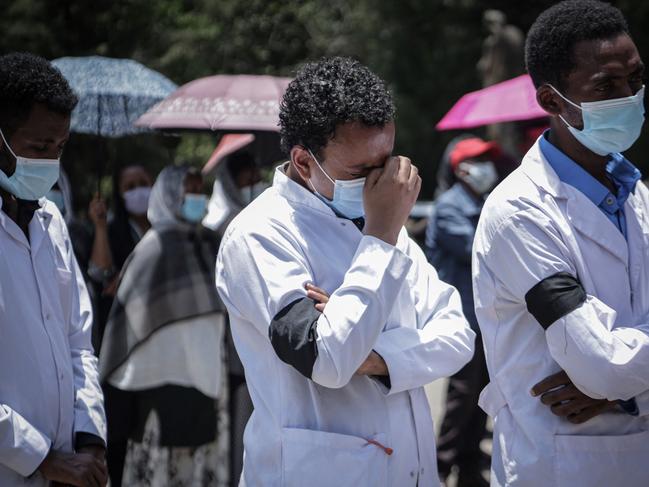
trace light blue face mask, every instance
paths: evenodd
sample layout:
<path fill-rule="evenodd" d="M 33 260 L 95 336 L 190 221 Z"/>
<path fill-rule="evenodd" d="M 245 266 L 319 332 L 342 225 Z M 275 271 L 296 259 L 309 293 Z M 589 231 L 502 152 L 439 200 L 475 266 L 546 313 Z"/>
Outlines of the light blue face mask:
<path fill-rule="evenodd" d="M 46 195 L 58 180 L 60 164 L 59 159 L 41 159 L 27 158 L 16 155 L 7 142 L 1 129 L 0 135 L 10 153 L 16 158 L 16 168 L 14 173 L 10 177 L 0 170 L 0 186 L 4 189 L 20 199 L 27 200 L 38 200 Z"/>
<path fill-rule="evenodd" d="M 613 153 L 624 152 L 634 144 L 640 134 L 644 120 L 644 85 L 635 96 L 592 102 L 582 102 L 579 106 L 568 99 L 555 88 L 549 85 L 556 93 L 573 106 L 581 110 L 583 122 L 583 129 L 579 130 L 573 127 L 560 115 L 561 120 L 565 123 L 572 135 L 584 146 L 599 155 L 606 156 Z"/>
<path fill-rule="evenodd" d="M 187 221 L 193 223 L 201 222 L 206 214 L 207 202 L 207 196 L 203 194 L 191 194 L 189 193 L 185 195 L 183 204 L 181 210 L 182 217 Z"/>
<path fill-rule="evenodd" d="M 366 178 L 361 178 L 350 180 L 334 180 L 326 173 L 321 165 L 309 149 L 309 153 L 314 160 L 318 167 L 334 186 L 333 200 L 329 200 L 318 192 L 310 181 L 308 181 L 317 197 L 318 197 L 336 212 L 348 218 L 353 219 L 359 218 L 364 216 L 363 193 Z"/>

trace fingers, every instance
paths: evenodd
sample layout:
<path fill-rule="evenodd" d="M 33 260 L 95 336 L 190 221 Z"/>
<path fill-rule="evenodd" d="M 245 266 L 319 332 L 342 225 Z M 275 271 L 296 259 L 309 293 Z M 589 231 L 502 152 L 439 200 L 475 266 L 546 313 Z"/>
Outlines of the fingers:
<path fill-rule="evenodd" d="M 585 409 L 589 408 L 596 405 L 598 401 L 586 397 L 570 400 L 563 403 L 558 403 L 551 406 L 551 412 L 557 416 L 566 417 L 574 415 L 580 412 Z"/>
<path fill-rule="evenodd" d="M 578 413 L 567 416 L 568 421 L 574 424 L 580 424 L 585 422 L 613 408 L 614 403 L 604 400 L 600 400 L 597 404 L 587 407 L 579 412 Z"/>
<path fill-rule="evenodd" d="M 315 305 L 316 310 L 317 310 L 322 313 L 324 312 L 326 304 L 322 303 L 320 303 Z"/>
<path fill-rule="evenodd" d="M 364 189 L 371 188 L 376 185 L 379 179 L 382 175 L 384 172 L 384 168 L 377 168 L 370 171 L 366 178 Z"/>
<path fill-rule="evenodd" d="M 553 405 L 562 402 L 575 399 L 582 397 L 587 397 L 577 389 L 574 385 L 570 384 L 571 385 L 564 386 L 560 388 L 543 394 L 540 399 L 543 404 L 548 405 Z"/>
<path fill-rule="evenodd" d="M 531 396 L 538 396 L 553 389 L 570 384 L 572 384 L 568 376 L 564 371 L 560 371 L 560 372 L 547 377 L 533 386 L 531 390 Z"/>
<path fill-rule="evenodd" d="M 421 183 L 421 179 L 418 173 L 419 173 L 418 169 L 415 165 L 411 165 L 410 176 L 408 182 L 408 187 L 409 191 L 419 190 Z"/>
<path fill-rule="evenodd" d="M 402 156 L 398 156 L 399 165 L 398 176 L 398 180 L 404 182 L 409 182 L 413 166 L 412 165 L 410 159 Z"/>
<path fill-rule="evenodd" d="M 307 296 L 315 301 L 319 304 L 323 305 L 327 303 L 329 299 L 328 293 L 320 288 L 310 283 L 305 284 L 305 288 L 307 291 Z M 317 305 L 316 304 L 316 308 L 319 309 Z"/>

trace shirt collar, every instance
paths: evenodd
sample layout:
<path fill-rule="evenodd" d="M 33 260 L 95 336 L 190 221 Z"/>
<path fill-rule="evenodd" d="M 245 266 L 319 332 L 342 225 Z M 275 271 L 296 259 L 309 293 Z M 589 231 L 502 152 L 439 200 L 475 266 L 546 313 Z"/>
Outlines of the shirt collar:
<path fill-rule="evenodd" d="M 545 158 L 562 182 L 575 188 L 581 192 L 597 206 L 601 206 L 605 199 L 612 194 L 609 190 L 548 140 L 546 131 L 539 139 L 540 148 Z M 641 178 L 640 171 L 619 153 L 611 154 L 611 159 L 608 163 L 606 170 L 618 189 L 617 200 L 619 207 L 623 206 L 629 194 L 635 190 L 635 185 Z"/>
<path fill-rule="evenodd" d="M 331 208 L 310 191 L 306 188 L 292 180 L 287 176 L 286 171 L 289 161 L 277 167 L 275 173 L 273 181 L 273 188 L 282 196 L 291 203 L 306 206 L 321 213 L 331 216 L 338 217 Z"/>

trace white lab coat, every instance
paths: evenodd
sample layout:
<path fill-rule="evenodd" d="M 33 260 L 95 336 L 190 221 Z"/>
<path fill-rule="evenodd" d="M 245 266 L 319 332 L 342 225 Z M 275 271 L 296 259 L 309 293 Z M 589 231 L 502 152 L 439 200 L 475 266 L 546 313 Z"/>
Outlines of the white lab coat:
<path fill-rule="evenodd" d="M 282 168 L 278 168 L 273 185 L 233 220 L 224 237 L 217 262 L 217 287 L 229 311 L 235 345 L 244 365 L 254 410 L 244 435 L 245 453 L 242 484 L 251 487 L 334 486 L 338 487 L 385 486 L 439 486 L 431 415 L 423 385 L 458 371 L 472 356 L 474 335 L 463 316 L 457 290 L 440 281 L 421 251 L 403 230 L 395 247 L 373 237 L 364 236 L 351 221 L 336 217 L 331 209 L 306 189 L 287 178 Z M 276 314 L 294 300 L 304 297 L 304 283 L 313 282 L 332 295 L 317 325 L 317 354 L 311 381 L 278 358 L 269 339 L 269 325 Z M 372 349 L 381 354 L 387 363 L 391 381 L 390 391 L 375 378 L 353 375 Z M 391 456 L 366 440 L 374 440 L 395 451 Z"/>
<path fill-rule="evenodd" d="M 521 166 L 490 194 L 483 210 L 473 249 L 475 307 L 483 338 L 491 382 L 482 393 L 480 404 L 495 420 L 492 467 L 492 486 L 646 487 L 649 483 L 649 356 L 649 191 L 639 182 L 625 205 L 628 241 L 608 218 L 582 193 L 561 181 L 542 155 L 537 142 L 526 155 Z M 537 382 L 562 368 L 579 389 L 593 398 L 624 399 L 636 397 L 641 415 L 635 417 L 621 411 L 606 413 L 580 425 L 575 425 L 552 414 L 549 408 L 530 395 L 530 389 Z M 541 280 L 559 272 L 567 272 L 579 279 L 589 297 L 585 303 L 544 330 L 527 310 L 524 295 Z"/>
<path fill-rule="evenodd" d="M 92 314 L 88 293 L 76 262 L 63 218 L 53 203 L 42 199 L 42 207 L 36 211 L 29 225 L 30 241 L 6 213 L 0 212 L 0 486 L 45 486 L 48 482 L 37 472 L 30 478 L 51 448 L 73 452 L 75 434 L 79 432 L 91 433 L 105 440 L 106 436 L 102 394 L 97 375 L 97 362 L 90 345 Z"/>

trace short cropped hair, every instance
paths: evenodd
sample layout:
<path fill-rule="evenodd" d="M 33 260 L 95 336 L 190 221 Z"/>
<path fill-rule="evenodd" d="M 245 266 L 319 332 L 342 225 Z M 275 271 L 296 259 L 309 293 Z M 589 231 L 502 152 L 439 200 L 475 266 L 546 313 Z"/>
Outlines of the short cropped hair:
<path fill-rule="evenodd" d="M 609 39 L 621 34 L 629 34 L 628 24 L 620 10 L 610 4 L 597 0 L 566 0 L 551 7 L 540 14 L 528 32 L 525 48 L 525 59 L 528 72 L 537 88 L 546 83 L 561 86 L 576 64 L 574 57 L 574 47 L 578 42 L 601 39 Z"/>
<path fill-rule="evenodd" d="M 45 59 L 28 53 L 11 53 L 0 57 L 0 128 L 8 134 L 12 133 L 28 118 L 34 104 L 39 103 L 43 104 L 50 110 L 65 115 L 69 115 L 79 101 L 66 80 L 58 69 Z"/>

